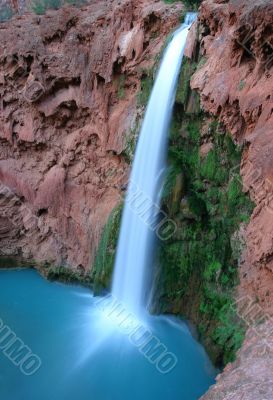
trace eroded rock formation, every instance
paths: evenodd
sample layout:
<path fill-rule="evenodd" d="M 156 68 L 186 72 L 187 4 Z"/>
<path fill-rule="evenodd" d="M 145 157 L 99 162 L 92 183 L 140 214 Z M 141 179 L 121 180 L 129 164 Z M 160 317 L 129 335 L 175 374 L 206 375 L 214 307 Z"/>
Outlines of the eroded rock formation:
<path fill-rule="evenodd" d="M 49 11 L 43 16 L 28 14 L 14 18 L 9 22 L 0 24 L 1 39 L 0 46 L 0 222 L 0 255 L 19 255 L 25 258 L 88 270 L 93 259 L 102 229 L 110 212 L 120 200 L 121 189 L 127 177 L 129 167 L 123 154 L 128 138 L 141 112 L 137 106 L 136 95 L 140 89 L 141 78 L 147 69 L 152 67 L 168 34 L 178 23 L 180 6 L 167 6 L 162 1 L 138 0 L 126 0 L 118 1 L 99 0 L 81 8 L 65 7 L 57 11 Z"/>
<path fill-rule="evenodd" d="M 273 101 L 272 97 L 273 79 L 273 5 L 271 0 L 260 1 L 236 0 L 206 0 L 202 3 L 200 16 L 203 60 L 192 80 L 192 88 L 200 90 L 202 107 L 207 111 L 218 116 L 231 133 L 234 139 L 244 149 L 241 166 L 237 166 L 241 172 L 244 188 L 255 202 L 256 206 L 245 235 L 247 246 L 240 269 L 240 284 L 238 290 L 238 304 L 245 303 L 238 309 L 248 326 L 247 337 L 235 363 L 227 366 L 223 374 L 219 376 L 217 385 L 202 398 L 206 400 L 268 400 L 273 398 L 273 386 L 272 369 L 273 355 L 272 351 L 273 325 L 273 266 L 272 262 L 273 250 L 272 230 L 273 222 L 273 135 Z"/>
<path fill-rule="evenodd" d="M 219 1 L 205 1 L 202 6 L 200 20 L 203 27 L 203 45 L 204 65 L 199 68 L 192 81 L 192 87 L 198 89 L 201 93 L 201 101 L 204 108 L 212 113 L 219 115 L 220 119 L 230 131 L 236 142 L 245 147 L 241 167 L 244 189 L 250 192 L 251 197 L 257 205 L 248 228 L 247 235 L 248 250 L 242 267 L 241 276 L 242 287 L 259 297 L 260 302 L 265 310 L 273 313 L 272 303 L 273 273 L 271 258 L 273 254 L 272 227 L 273 219 L 273 181 L 272 177 L 273 159 L 272 137 L 273 133 L 273 101 L 272 97 L 273 79 L 273 5 L 271 1 L 258 1 L 250 3 L 246 1 L 227 2 Z"/>

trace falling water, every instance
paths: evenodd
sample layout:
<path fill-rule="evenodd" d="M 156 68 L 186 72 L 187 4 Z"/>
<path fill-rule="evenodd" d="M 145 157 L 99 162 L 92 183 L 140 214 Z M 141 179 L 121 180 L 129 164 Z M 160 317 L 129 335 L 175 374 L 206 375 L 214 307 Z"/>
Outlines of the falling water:
<path fill-rule="evenodd" d="M 115 265 L 112 294 L 130 310 L 139 316 L 145 307 L 149 283 L 149 273 L 152 269 L 153 261 L 153 245 L 155 241 L 156 229 L 160 221 L 159 204 L 159 196 L 163 173 L 166 168 L 166 159 L 168 139 L 168 134 L 175 97 L 178 78 L 181 67 L 187 37 L 189 29 L 196 17 L 195 13 L 188 13 L 184 23 L 174 34 L 171 41 L 166 50 L 150 98 L 139 138 L 127 193 L 125 203 Z"/>

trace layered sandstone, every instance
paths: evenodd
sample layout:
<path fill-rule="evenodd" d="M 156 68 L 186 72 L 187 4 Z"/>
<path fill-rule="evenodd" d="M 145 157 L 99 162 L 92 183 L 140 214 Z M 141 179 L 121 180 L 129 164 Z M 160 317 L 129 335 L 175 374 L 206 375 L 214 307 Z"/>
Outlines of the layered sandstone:
<path fill-rule="evenodd" d="M 141 78 L 147 69 L 152 67 L 168 34 L 178 23 L 181 6 L 168 6 L 160 1 L 143 0 L 121 1 L 98 0 L 81 8 L 65 7 L 57 11 L 49 11 L 43 16 L 28 14 L 14 18 L 9 22 L 0 24 L 0 134 L 0 255 L 19 255 L 25 258 L 88 270 L 93 259 L 103 227 L 112 209 L 120 200 L 123 185 L 127 178 L 129 167 L 123 154 L 129 134 L 134 128 L 140 111 L 137 106 L 136 96 L 140 88 Z"/>

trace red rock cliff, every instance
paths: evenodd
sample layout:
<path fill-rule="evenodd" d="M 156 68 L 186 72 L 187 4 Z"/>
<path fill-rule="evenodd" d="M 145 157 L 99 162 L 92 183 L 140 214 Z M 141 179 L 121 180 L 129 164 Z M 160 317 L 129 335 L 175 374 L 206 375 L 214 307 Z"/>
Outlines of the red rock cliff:
<path fill-rule="evenodd" d="M 201 33 L 203 58 L 198 70 L 192 80 L 192 86 L 200 92 L 202 105 L 205 110 L 218 116 L 231 133 L 235 141 L 244 148 L 242 163 L 238 168 L 241 172 L 244 188 L 255 202 L 256 206 L 245 235 L 247 245 L 240 271 L 240 284 L 238 290 L 238 313 L 246 321 L 248 328 L 247 337 L 235 363 L 227 366 L 223 374 L 218 377 L 218 383 L 201 399 L 208 400 L 266 400 L 273 399 L 273 380 L 272 376 L 273 350 L 273 194 L 273 100 L 272 96 L 273 84 L 273 0 L 205 0 L 202 4 L 199 17 Z"/>
<path fill-rule="evenodd" d="M 136 95 L 140 88 L 140 82 L 143 71 L 153 65 L 167 35 L 178 23 L 180 6 L 167 6 L 163 2 L 146 0 L 120 1 L 99 0 L 81 8 L 65 7 L 57 11 L 50 11 L 42 16 L 27 14 L 0 25 L 0 167 L 0 255 L 21 255 L 25 258 L 88 269 L 93 259 L 102 229 L 111 210 L 120 200 L 121 188 L 127 177 L 129 167 L 122 154 L 129 133 L 134 127 L 139 111 L 137 107 Z"/>

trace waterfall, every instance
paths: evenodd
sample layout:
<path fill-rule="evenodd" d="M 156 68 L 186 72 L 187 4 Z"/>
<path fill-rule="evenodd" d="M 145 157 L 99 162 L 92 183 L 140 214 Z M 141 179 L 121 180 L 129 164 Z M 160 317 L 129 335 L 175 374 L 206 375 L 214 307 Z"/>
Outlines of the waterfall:
<path fill-rule="evenodd" d="M 162 236 L 172 228 L 171 221 L 167 221 L 166 217 L 160 213 L 160 192 L 162 185 L 162 180 L 167 163 L 168 130 L 169 130 L 176 91 L 178 78 L 180 71 L 187 37 L 190 26 L 196 18 L 196 14 L 188 12 L 184 24 L 174 33 L 171 41 L 165 51 L 150 98 L 140 133 L 126 196 L 116 257 L 112 289 L 112 294 L 132 312 L 138 316 L 142 314 L 146 304 L 149 290 L 150 275 L 153 265 L 153 250 L 156 236 Z"/>

